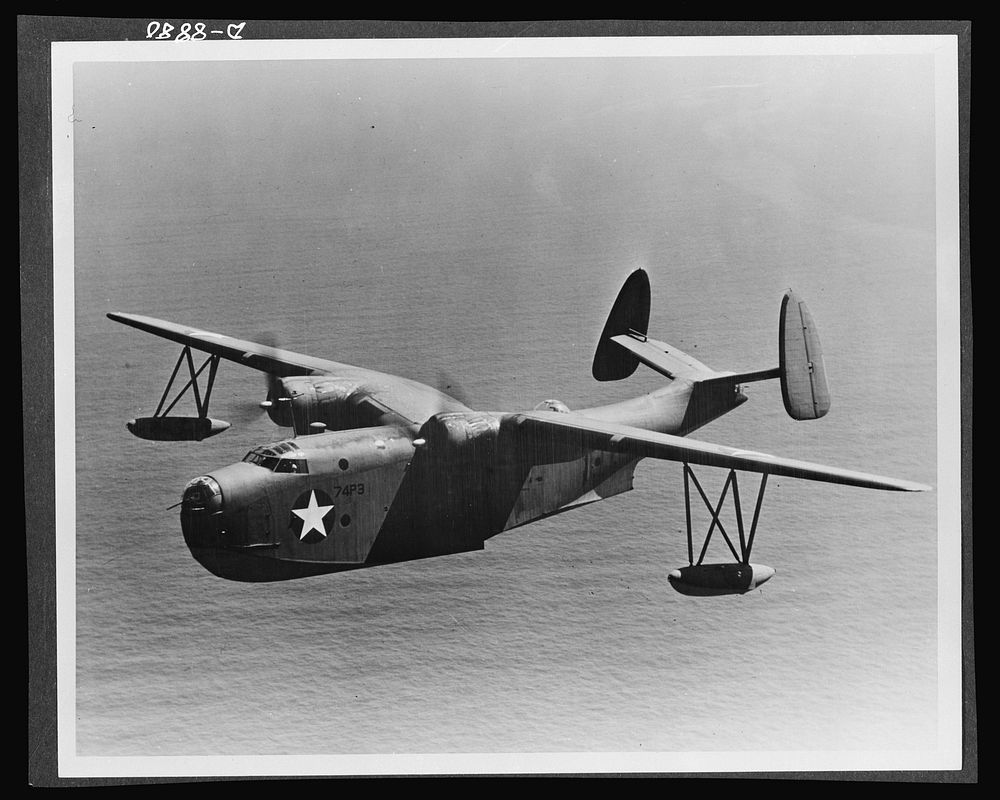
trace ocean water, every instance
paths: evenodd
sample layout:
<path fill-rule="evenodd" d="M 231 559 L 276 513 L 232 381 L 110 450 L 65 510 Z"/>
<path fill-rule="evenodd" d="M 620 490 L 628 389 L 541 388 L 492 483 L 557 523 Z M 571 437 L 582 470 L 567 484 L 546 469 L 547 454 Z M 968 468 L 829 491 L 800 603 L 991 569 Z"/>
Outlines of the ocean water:
<path fill-rule="evenodd" d="M 832 58 L 792 64 L 769 59 L 437 62 L 224 62 L 79 65 L 75 75 L 75 231 L 77 504 L 76 745 L 80 756 L 137 756 L 442 753 L 924 750 L 935 747 L 937 734 L 937 496 L 873 492 L 785 479 L 770 481 L 753 555 L 778 572 L 760 591 L 738 597 L 695 599 L 674 593 L 665 575 L 686 561 L 681 467 L 668 462 L 642 462 L 631 493 L 498 536 L 479 552 L 277 584 L 243 585 L 209 575 L 187 553 L 175 508 L 185 482 L 286 434 L 259 412 L 263 376 L 222 364 L 211 414 L 234 422 L 232 430 L 202 443 L 152 444 L 129 436 L 124 421 L 154 411 L 177 354 L 173 345 L 106 320 L 109 310 L 142 313 L 244 338 L 275 337 L 289 349 L 449 386 L 474 408 L 518 411 L 555 396 L 576 409 L 648 392 L 663 379 L 646 370 L 618 384 L 597 384 L 589 374 L 594 345 L 621 282 L 637 266 L 650 272 L 653 299 L 650 333 L 721 369 L 761 369 L 775 365 L 778 302 L 789 285 L 807 300 L 819 325 L 834 399 L 827 419 L 799 424 L 785 417 L 776 383 L 754 384 L 748 404 L 696 433 L 696 438 L 930 483 L 937 478 L 933 96 L 923 60 L 902 57 L 874 63 Z M 698 475 L 718 493 L 725 473 L 703 468 Z M 750 505 L 757 477 L 745 476 L 742 495 Z"/>

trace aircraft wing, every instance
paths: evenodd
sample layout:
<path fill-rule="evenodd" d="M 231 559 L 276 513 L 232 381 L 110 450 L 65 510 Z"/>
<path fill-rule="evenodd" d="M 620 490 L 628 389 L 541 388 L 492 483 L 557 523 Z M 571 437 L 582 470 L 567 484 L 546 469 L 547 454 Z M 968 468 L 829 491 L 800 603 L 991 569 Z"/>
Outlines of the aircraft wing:
<path fill-rule="evenodd" d="M 325 372 L 349 366 L 312 357 L 179 324 L 139 315 L 122 313 L 107 313 L 110 319 L 155 335 L 240 364 L 281 377 L 310 374 L 314 372 Z"/>
<path fill-rule="evenodd" d="M 470 411 L 464 404 L 430 386 L 398 376 L 301 354 L 176 323 L 139 315 L 122 313 L 107 313 L 110 319 L 172 341 L 281 378 L 316 374 L 333 375 L 353 381 L 365 395 L 411 422 L 419 423 L 436 413 L 443 411 Z"/>
<path fill-rule="evenodd" d="M 724 446 L 592 419 L 572 412 L 535 411 L 512 414 L 506 422 L 525 432 L 544 437 L 558 444 L 674 461 L 868 488 L 899 491 L 928 491 L 931 487 L 913 482 Z"/>

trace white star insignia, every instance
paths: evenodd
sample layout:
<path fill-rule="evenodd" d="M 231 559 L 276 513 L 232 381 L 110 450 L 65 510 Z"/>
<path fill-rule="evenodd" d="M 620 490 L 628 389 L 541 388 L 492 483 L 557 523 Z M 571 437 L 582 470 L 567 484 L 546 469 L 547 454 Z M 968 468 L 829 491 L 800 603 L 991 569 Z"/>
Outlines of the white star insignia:
<path fill-rule="evenodd" d="M 292 509 L 292 512 L 303 520 L 303 524 L 300 536 L 300 542 L 306 535 L 315 530 L 325 538 L 327 534 L 323 522 L 324 517 L 335 507 L 332 505 L 322 506 L 318 504 L 315 491 L 311 491 L 310 500 L 307 508 L 297 509 Z"/>

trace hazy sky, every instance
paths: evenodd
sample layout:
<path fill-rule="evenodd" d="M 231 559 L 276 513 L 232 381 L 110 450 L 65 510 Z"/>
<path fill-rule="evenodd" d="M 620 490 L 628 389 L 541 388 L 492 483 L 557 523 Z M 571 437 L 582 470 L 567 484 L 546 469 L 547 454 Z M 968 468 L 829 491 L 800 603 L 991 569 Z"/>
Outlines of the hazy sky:
<path fill-rule="evenodd" d="M 930 56 L 891 56 L 531 59 L 264 61 L 81 64 L 76 67 L 75 107 L 79 189 L 85 198 L 89 180 L 121 186 L 125 203 L 130 184 L 171 194 L 180 184 L 210 200 L 214 193 L 243 192 L 248 202 L 278 193 L 309 195 L 314 187 L 288 184 L 287 175 L 311 175 L 317 186 L 337 187 L 344 202 L 385 205 L 384 181 L 393 184 L 400 208 L 425 195 L 505 194 L 529 184 L 540 197 L 571 204 L 611 183 L 658 186 L 666 178 L 682 190 L 688 170 L 715 169 L 723 180 L 734 170 L 753 171 L 760 191 L 791 202 L 816 193 L 847 197 L 858 180 L 879 192 L 852 192 L 868 205 L 855 211 L 902 224 L 926 224 L 914 216 L 933 192 L 933 62 Z M 89 140 L 113 145 L 114 160 L 88 161 Z"/>

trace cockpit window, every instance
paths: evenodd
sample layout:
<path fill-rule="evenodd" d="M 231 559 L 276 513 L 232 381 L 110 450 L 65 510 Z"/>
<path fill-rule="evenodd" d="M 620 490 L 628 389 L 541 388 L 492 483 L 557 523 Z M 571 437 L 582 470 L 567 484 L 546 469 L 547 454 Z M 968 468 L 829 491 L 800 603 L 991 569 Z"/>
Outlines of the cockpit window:
<path fill-rule="evenodd" d="M 301 450 L 291 442 L 283 442 L 278 444 L 258 447 L 248 452 L 243 461 L 257 465 L 276 473 L 285 473 L 308 474 L 307 460 Z"/>

